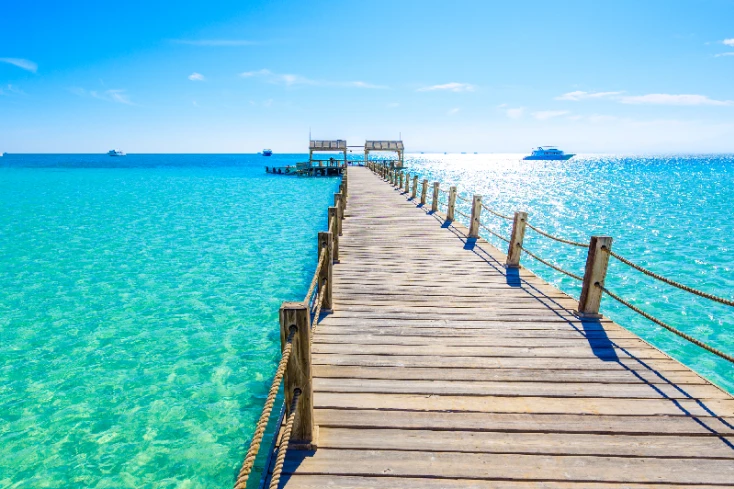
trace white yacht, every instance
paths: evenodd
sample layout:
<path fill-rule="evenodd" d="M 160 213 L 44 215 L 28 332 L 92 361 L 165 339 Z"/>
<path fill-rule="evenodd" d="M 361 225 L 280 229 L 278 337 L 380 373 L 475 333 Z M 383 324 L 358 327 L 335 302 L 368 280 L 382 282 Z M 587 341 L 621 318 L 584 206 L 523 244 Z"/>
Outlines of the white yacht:
<path fill-rule="evenodd" d="M 123 151 L 119 150 L 113 150 L 115 149 L 111 150 L 107 153 L 110 156 L 125 156 L 125 154 Z"/>
<path fill-rule="evenodd" d="M 562 151 L 552 146 L 547 146 L 543 147 L 539 147 L 532 151 L 531 155 L 524 157 L 523 160 L 567 160 L 576 155 L 572 154 L 566 154 Z"/>

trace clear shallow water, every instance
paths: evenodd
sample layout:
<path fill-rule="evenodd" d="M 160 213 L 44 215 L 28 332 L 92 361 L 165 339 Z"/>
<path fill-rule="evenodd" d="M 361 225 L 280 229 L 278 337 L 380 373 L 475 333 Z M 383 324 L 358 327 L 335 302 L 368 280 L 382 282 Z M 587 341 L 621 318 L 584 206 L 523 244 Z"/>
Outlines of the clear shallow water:
<path fill-rule="evenodd" d="M 264 175 L 263 166 L 296 162 L 298 156 L 210 155 L 129 155 L 121 159 L 94 155 L 5 155 L 0 162 L 0 487 L 187 488 L 230 487 L 240 464 L 273 375 L 279 351 L 278 308 L 282 300 L 298 300 L 305 293 L 315 265 L 316 232 L 326 227 L 326 210 L 338 185 L 338 179 L 302 179 Z"/>
<path fill-rule="evenodd" d="M 567 162 L 521 161 L 521 155 L 413 155 L 405 161 L 408 169 L 432 181 L 441 181 L 443 189 L 456 184 L 461 196 L 470 200 L 473 194 L 481 194 L 485 205 L 506 215 L 522 210 L 528 212 L 530 223 L 554 235 L 586 243 L 591 235 L 608 235 L 614 238 L 613 249 L 624 257 L 664 276 L 704 291 L 728 298 L 734 298 L 734 221 L 731 216 L 734 199 L 734 156 L 686 156 L 654 157 L 578 156 Z M 612 258 L 606 281 L 607 287 L 640 308 L 703 341 L 730 354 L 734 354 L 734 309 L 692 295 L 648 278 Z M 602 311 L 621 324 L 730 392 L 734 394 L 734 367 L 729 363 L 650 322 L 608 297 L 602 301 Z M 527 229 L 525 247 L 542 257 L 578 275 L 583 275 L 587 250 L 554 242 Z M 524 255 L 522 264 L 577 299 L 580 293 L 578 282 Z M 506 238 L 510 236 L 511 223 L 484 212 L 482 220 Z M 480 234 L 505 252 L 507 245 L 483 230 Z M 471 204 L 456 200 L 463 213 L 470 214 Z M 457 219 L 467 224 L 466 219 L 457 215 Z"/>

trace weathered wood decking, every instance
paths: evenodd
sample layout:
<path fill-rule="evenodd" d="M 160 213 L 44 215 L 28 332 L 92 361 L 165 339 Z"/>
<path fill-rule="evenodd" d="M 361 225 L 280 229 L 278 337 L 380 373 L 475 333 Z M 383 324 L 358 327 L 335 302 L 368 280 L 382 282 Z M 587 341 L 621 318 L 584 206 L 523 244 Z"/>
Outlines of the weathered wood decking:
<path fill-rule="evenodd" d="M 494 488 L 709 487 L 734 486 L 734 398 L 609 320 L 579 321 L 572 312 L 578 303 L 524 269 L 517 271 L 504 269 L 504 255 L 483 240 L 467 240 L 465 228 L 449 226 L 364 168 L 350 168 L 349 202 L 340 245 L 340 262 L 334 266 L 334 311 L 319 323 L 313 346 L 315 419 L 319 427 L 318 451 L 288 451 L 281 486 L 290 489 L 351 488 Z"/>

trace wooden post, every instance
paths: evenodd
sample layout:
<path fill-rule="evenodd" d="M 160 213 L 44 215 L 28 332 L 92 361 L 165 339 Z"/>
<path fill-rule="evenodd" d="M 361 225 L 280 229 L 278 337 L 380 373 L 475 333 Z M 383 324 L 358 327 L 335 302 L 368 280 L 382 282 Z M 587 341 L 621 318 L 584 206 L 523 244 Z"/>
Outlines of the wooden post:
<path fill-rule="evenodd" d="M 406 172 L 405 189 L 405 191 L 406 195 L 409 191 L 410 181 L 410 174 Z"/>
<path fill-rule="evenodd" d="M 335 205 L 328 208 L 328 220 L 329 224 L 328 231 L 333 233 L 333 262 L 339 262 L 339 235 L 337 231 L 339 226 L 338 219 L 338 209 Z M 332 229 L 332 225 L 334 226 Z"/>
<path fill-rule="evenodd" d="M 433 192 L 432 205 L 431 212 L 436 213 L 434 212 L 438 212 L 439 200 L 439 195 L 440 183 L 438 182 L 434 182 L 433 185 Z"/>
<path fill-rule="evenodd" d="M 284 392 L 286 409 L 290 409 L 295 390 L 301 391 L 291 437 L 290 448 L 312 450 L 316 448 L 318 428 L 314 425 L 313 406 L 313 394 L 311 364 L 311 326 L 308 305 L 302 302 L 283 302 L 279 311 L 280 323 L 281 351 L 285 348 L 291 329 L 295 329 L 292 341 L 292 349 L 291 356 L 284 373 Z"/>
<path fill-rule="evenodd" d="M 512 231 L 506 259 L 506 266 L 509 268 L 520 268 L 520 260 L 522 252 L 521 247 L 523 243 L 527 219 L 527 212 L 515 212 Z"/>
<path fill-rule="evenodd" d="M 323 248 L 327 248 L 324 263 L 319 272 L 318 285 L 319 283 L 319 293 L 324 293 L 324 298 L 322 304 L 322 310 L 332 310 L 332 284 L 333 262 L 333 238 L 330 232 L 318 232 L 318 250 L 320 255 Z"/>
<path fill-rule="evenodd" d="M 413 175 L 413 181 L 411 195 L 411 199 L 415 199 L 416 197 L 418 181 L 418 177 L 417 175 Z"/>
<path fill-rule="evenodd" d="M 456 200 L 457 189 L 454 185 L 450 187 L 449 196 L 448 207 L 446 221 L 453 221 L 454 219 L 455 202 Z"/>
<path fill-rule="evenodd" d="M 344 212 L 342 193 L 334 193 L 334 205 L 337 209 L 337 220 L 336 231 L 339 236 L 343 235 L 342 234 L 342 223 Z"/>
<path fill-rule="evenodd" d="M 421 188 L 421 197 L 420 202 L 421 206 L 425 206 L 426 205 L 427 189 L 428 181 L 429 180 L 425 179 L 422 181 Z"/>
<path fill-rule="evenodd" d="M 469 232 L 469 238 L 479 238 L 479 229 L 480 219 L 482 207 L 481 208 L 482 196 L 480 195 L 474 195 L 473 199 Z"/>
<path fill-rule="evenodd" d="M 401 171 L 399 174 L 399 183 L 398 187 L 401 188 L 402 188 L 403 184 L 404 173 Z"/>
<path fill-rule="evenodd" d="M 612 237 L 604 236 L 592 236 L 590 240 L 581 294 L 579 301 L 578 312 L 581 317 L 590 318 L 600 318 L 599 309 L 603 292 L 596 284 L 603 286 L 607 270 L 610 253 L 605 252 L 602 248 L 611 251 L 612 245 Z"/>

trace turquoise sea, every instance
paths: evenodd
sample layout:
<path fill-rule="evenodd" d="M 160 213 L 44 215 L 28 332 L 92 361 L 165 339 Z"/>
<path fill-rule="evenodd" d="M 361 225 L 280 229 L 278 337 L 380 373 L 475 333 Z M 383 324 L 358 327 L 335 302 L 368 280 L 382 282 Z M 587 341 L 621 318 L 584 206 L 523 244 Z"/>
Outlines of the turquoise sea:
<path fill-rule="evenodd" d="M 316 232 L 326 227 L 326 207 L 332 202 L 338 179 L 302 179 L 264 174 L 263 166 L 293 163 L 304 155 L 131 155 L 121 158 L 92 155 L 6 155 L 0 159 L 0 488 L 198 488 L 231 487 L 264 400 L 279 353 L 277 310 L 282 300 L 298 300 L 305 294 L 315 265 Z M 734 184 L 734 156 L 629 157 L 581 156 L 567 162 L 523 162 L 518 155 L 411 155 L 407 166 L 429 179 L 457 185 L 465 198 L 479 192 L 487 205 L 505 214 L 524 209 L 537 227 L 569 239 L 586 241 L 591 234 L 611 234 L 615 251 L 659 273 L 701 289 L 731 298 L 734 290 L 734 221 L 730 218 Z M 611 263 L 607 286 L 651 313 L 728 352 L 734 352 L 734 315 L 732 310 L 646 279 L 619 263 Z M 602 309 L 613 318 L 733 393 L 733 367 L 605 298 Z M 585 251 L 549 241 L 528 231 L 526 247 L 576 273 L 583 272 Z M 523 264 L 577 298 L 579 290 L 574 281 L 524 256 Z M 508 224 L 488 217 L 485 222 L 507 236 Z"/>
<path fill-rule="evenodd" d="M 279 354 L 278 309 L 283 300 L 300 300 L 306 292 L 316 261 L 317 231 L 325 229 L 327 209 L 340 182 L 334 178 L 303 179 L 265 175 L 263 165 L 296 161 L 296 156 L 266 158 L 254 155 L 131 155 L 121 158 L 87 155 L 6 155 L 0 159 L 0 488 L 230 488 L 268 390 Z"/>

